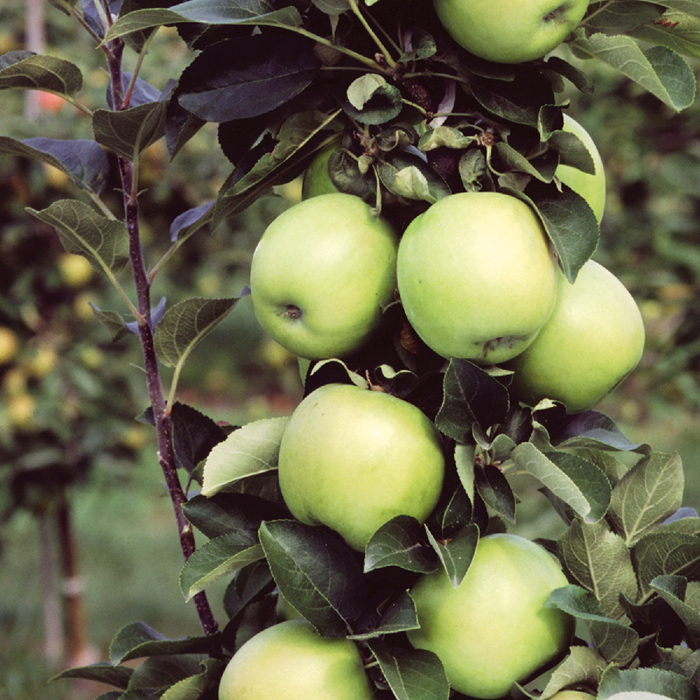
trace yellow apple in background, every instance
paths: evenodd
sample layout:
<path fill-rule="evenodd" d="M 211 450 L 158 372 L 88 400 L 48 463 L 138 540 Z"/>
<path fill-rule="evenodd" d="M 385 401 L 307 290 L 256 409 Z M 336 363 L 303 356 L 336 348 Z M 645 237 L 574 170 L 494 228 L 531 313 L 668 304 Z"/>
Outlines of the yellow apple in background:
<path fill-rule="evenodd" d="M 17 335 L 10 329 L 6 327 L 0 327 L 0 365 L 6 364 L 12 361 L 16 356 L 19 349 L 19 341 Z"/>
<path fill-rule="evenodd" d="M 535 212 L 523 201 L 502 193 L 481 192 L 454 194 L 441 199 L 410 223 L 400 243 L 397 261 L 398 290 L 409 322 L 425 343 L 442 357 L 466 359 L 485 364 L 496 364 L 507 360 L 522 352 L 534 339 L 553 309 L 557 292 L 557 268 L 543 227 Z"/>
<path fill-rule="evenodd" d="M 383 307 L 392 300 L 395 293 L 397 237 L 388 223 L 374 214 L 369 206 L 359 198 L 348 194 L 337 193 L 316 196 L 292 206 L 273 221 L 264 233 L 254 252 L 251 268 L 251 296 L 255 313 L 262 327 L 276 341 L 295 355 L 309 359 L 324 359 L 344 356 L 359 349 L 368 339 L 380 323 Z"/>
<path fill-rule="evenodd" d="M 466 576 L 456 589 L 443 569 L 420 578 L 410 591 L 416 607 L 420 629 L 407 632 L 413 647 L 434 652 L 441 660 L 452 689 L 476 698 L 491 699 L 504 697 L 515 682 L 522 681 L 566 651 L 573 633 L 573 618 L 559 610 L 543 607 L 551 591 L 569 584 L 559 565 L 540 545 L 517 535 L 497 534 L 481 538 Z"/>
<path fill-rule="evenodd" d="M 322 638 L 306 620 L 290 620 L 275 625 L 260 632 L 245 643 L 234 655 L 224 671 L 219 688 L 219 700 L 371 700 L 373 696 L 358 648 L 352 640 Z"/>
<path fill-rule="evenodd" d="M 589 260 L 580 271 L 573 286 L 561 273 L 557 301 L 554 311 L 535 341 L 527 350 L 505 366 L 514 372 L 511 388 L 513 394 L 523 402 L 533 405 L 546 398 L 562 402 L 570 414 L 592 408 L 636 367 L 641 358 L 644 347 L 645 331 L 641 314 L 633 297 L 617 278 L 597 262 Z"/>
<path fill-rule="evenodd" d="M 338 532 L 354 550 L 362 551 L 376 530 L 397 515 L 410 515 L 423 522 L 433 510 L 441 492 L 444 473 L 444 458 L 437 429 L 420 409 L 406 401 L 382 392 L 369 390 L 352 385 L 327 384 L 309 394 L 294 411 L 282 437 L 279 455 L 279 482 L 282 495 L 289 509 L 299 521 L 312 525 L 323 524 Z"/>
<path fill-rule="evenodd" d="M 588 173 L 572 166 L 561 164 L 557 167 L 555 174 L 559 179 L 587 201 L 600 224 L 604 213 L 606 196 L 606 185 L 604 168 L 601 156 L 590 134 L 576 121 L 567 114 L 564 114 L 564 124 L 563 131 L 574 133 L 583 143 L 593 159 L 595 170 L 594 174 Z"/>
<path fill-rule="evenodd" d="M 76 254 L 62 253 L 57 261 L 58 268 L 62 280 L 66 286 L 75 289 L 79 289 L 87 284 L 93 279 L 95 272 L 88 261 L 84 256 Z"/>
<path fill-rule="evenodd" d="M 441 22 L 447 31 L 459 45 L 479 57 L 499 63 L 519 63 L 540 58 L 562 43 L 581 21 L 588 7 L 588 0 L 505 0 L 434 0 L 434 7 Z"/>

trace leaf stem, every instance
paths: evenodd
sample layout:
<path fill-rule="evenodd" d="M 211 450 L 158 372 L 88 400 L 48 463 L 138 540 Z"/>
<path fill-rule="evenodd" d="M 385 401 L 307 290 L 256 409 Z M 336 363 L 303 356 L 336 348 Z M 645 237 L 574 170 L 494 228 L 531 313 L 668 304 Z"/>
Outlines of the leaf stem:
<path fill-rule="evenodd" d="M 173 429 L 171 417 L 166 409 L 158 361 L 155 349 L 151 315 L 150 284 L 146 271 L 140 233 L 140 217 L 138 195 L 135 181 L 133 163 L 120 155 L 118 162 L 124 199 L 125 219 L 129 240 L 129 251 L 133 277 L 136 289 L 139 318 L 138 327 L 144 361 L 146 380 L 157 438 L 159 462 L 170 496 L 178 529 L 181 548 L 186 562 L 195 550 L 195 541 L 192 529 L 181 508 L 187 499 L 179 480 L 173 442 Z M 124 42 L 118 39 L 109 42 L 111 58 L 109 64 L 113 105 L 116 111 L 125 108 L 123 93 L 121 59 L 124 46 Z M 194 596 L 195 606 L 205 635 L 214 635 L 218 630 L 218 625 L 210 607 L 206 594 L 202 591 Z"/>
<path fill-rule="evenodd" d="M 392 70 L 395 70 L 398 64 L 392 57 L 388 50 L 377 34 L 373 30 L 360 10 L 358 5 L 357 0 L 348 0 L 351 9 L 379 49 L 387 64 Z"/>
<path fill-rule="evenodd" d="M 377 71 L 386 72 L 385 68 L 376 61 L 345 47 L 336 44 L 301 27 L 285 26 L 284 28 L 297 33 L 325 46 L 326 46 L 346 55 L 351 58 Z"/>

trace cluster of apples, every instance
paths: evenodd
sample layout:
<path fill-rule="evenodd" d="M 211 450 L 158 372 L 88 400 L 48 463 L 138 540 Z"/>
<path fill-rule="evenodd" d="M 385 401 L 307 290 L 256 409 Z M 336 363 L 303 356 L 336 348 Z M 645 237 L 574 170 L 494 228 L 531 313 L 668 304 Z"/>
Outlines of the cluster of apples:
<path fill-rule="evenodd" d="M 498 192 L 454 193 L 432 204 L 400 233 L 359 197 L 337 191 L 329 175 L 327 148 L 307 169 L 303 200 L 279 216 L 265 231 L 255 251 L 251 268 L 251 294 L 255 313 L 264 329 L 287 350 L 309 361 L 348 357 L 371 344 L 389 305 L 399 300 L 415 333 L 436 355 L 512 370 L 512 397 L 533 406 L 543 399 L 558 399 L 571 413 L 591 408 L 635 367 L 641 356 L 645 336 L 637 305 L 620 281 L 595 261 L 586 262 L 572 285 L 561 271 L 539 216 L 527 203 L 513 196 Z M 279 456 L 279 488 L 292 515 L 305 524 L 329 526 L 353 549 L 362 553 L 377 529 L 397 515 L 410 515 L 423 524 L 439 502 L 445 474 L 444 440 L 431 420 L 417 406 L 389 394 L 349 384 L 327 384 L 311 392 L 292 413 L 282 438 Z M 564 653 L 573 635 L 573 620 L 560 610 L 543 606 L 550 593 L 568 582 L 559 565 L 540 545 L 511 534 L 481 536 L 466 577 L 456 588 L 443 570 L 418 577 L 411 590 L 421 628 L 407 633 L 410 644 L 438 655 L 452 689 L 475 698 L 498 698 Z M 220 683 L 219 700 L 305 699 L 324 700 L 368 700 L 374 696 L 359 646 L 350 639 L 325 639 L 304 619 L 289 619 L 264 630 L 245 643 L 228 664 Z M 540 57 L 559 44 L 584 16 L 588 0 L 527 3 L 487 0 L 435 0 L 437 13 L 456 42 L 486 60 L 515 63 Z M 589 135 L 568 115 L 563 128 L 575 133 L 587 147 L 595 163 L 595 175 L 561 165 L 557 177 L 585 198 L 600 221 L 606 189 L 600 155 Z M 585 692 L 563 691 L 556 700 L 590 698 Z"/>

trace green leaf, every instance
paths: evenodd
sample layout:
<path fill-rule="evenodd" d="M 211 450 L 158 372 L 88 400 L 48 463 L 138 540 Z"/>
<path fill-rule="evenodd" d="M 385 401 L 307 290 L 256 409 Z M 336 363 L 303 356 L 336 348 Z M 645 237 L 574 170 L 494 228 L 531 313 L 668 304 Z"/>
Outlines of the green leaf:
<path fill-rule="evenodd" d="M 178 304 L 169 309 L 157 325 L 154 336 L 155 349 L 160 361 L 170 367 L 181 368 L 195 347 L 224 319 L 237 303 L 240 298 L 214 299 L 192 298 Z"/>
<path fill-rule="evenodd" d="M 689 582 L 682 576 L 659 576 L 651 581 L 651 588 L 655 591 L 667 602 L 682 621 L 686 628 L 690 643 L 696 650 L 700 642 L 700 581 Z"/>
<path fill-rule="evenodd" d="M 637 542 L 632 551 L 633 563 L 636 569 L 642 596 L 647 599 L 651 592 L 651 582 L 659 576 L 674 575 L 684 576 L 691 580 L 700 580 L 700 537 L 679 533 L 653 532 L 643 537 Z"/>
<path fill-rule="evenodd" d="M 693 7 L 696 16 L 682 12 L 671 10 L 666 11 L 660 21 L 653 22 L 634 29 L 631 34 L 636 38 L 654 44 L 664 46 L 673 51 L 694 58 L 700 58 L 700 17 L 697 13 L 697 7 Z"/>
<path fill-rule="evenodd" d="M 353 553 L 337 535 L 323 529 L 291 520 L 263 522 L 259 530 L 260 539 L 274 579 L 285 599 L 325 637 L 344 637 L 350 632 L 352 622 L 357 619 L 363 610 L 367 594 L 366 585 L 359 565 Z"/>
<path fill-rule="evenodd" d="M 223 3 L 218 0 L 192 0 L 166 8 L 137 10 L 119 18 L 107 33 L 105 41 L 159 26 L 191 22 L 207 24 L 274 26 L 301 26 L 301 20 L 298 10 L 291 6 L 276 10 L 273 5 L 265 0 L 252 0 L 248 2 L 239 0 Z"/>
<path fill-rule="evenodd" d="M 448 681 L 443 667 L 437 656 L 431 652 L 423 650 L 398 648 L 392 647 L 378 640 L 374 640 L 369 643 L 370 649 L 375 657 L 384 676 L 397 700 L 447 700 L 450 692 Z"/>
<path fill-rule="evenodd" d="M 364 562 L 364 573 L 378 569 L 393 566 L 417 573 L 427 573 L 435 571 L 438 565 L 434 551 L 425 544 L 422 525 L 415 518 L 405 515 L 399 515 L 382 525 L 372 536 L 366 547 Z"/>
<path fill-rule="evenodd" d="M 178 465 L 191 474 L 199 463 L 207 457 L 213 447 L 226 438 L 226 433 L 215 421 L 188 405 L 177 402 L 172 407 L 171 415 L 173 427 L 173 443 Z"/>
<path fill-rule="evenodd" d="M 129 660 L 146 657 L 176 654 L 197 653 L 206 654 L 213 649 L 216 639 L 212 637 L 189 637 L 178 639 L 171 639 L 159 633 L 144 622 L 137 621 L 126 625 L 119 630 L 110 643 L 109 652 L 110 661 L 115 666 Z"/>
<path fill-rule="evenodd" d="M 40 138 L 34 138 L 21 141 L 0 135 L 0 153 L 29 158 L 46 163 L 69 175 L 78 187 L 98 194 L 102 192 L 109 174 L 109 163 L 106 154 L 96 142 L 88 140 L 71 140 Z"/>
<path fill-rule="evenodd" d="M 165 125 L 167 102 L 159 101 L 139 105 L 122 111 L 96 110 L 93 116 L 93 127 L 95 138 L 98 143 L 130 161 L 136 161 L 142 152 L 165 134 Z"/>
<path fill-rule="evenodd" d="M 404 591 L 401 595 L 383 610 L 378 620 L 373 624 L 369 630 L 359 632 L 348 636 L 349 638 L 360 641 L 364 641 L 381 637 L 386 634 L 393 634 L 418 629 L 420 626 L 418 622 L 415 604 L 408 591 Z"/>
<path fill-rule="evenodd" d="M 596 650 L 581 646 L 572 646 L 567 657 L 556 667 L 542 692 L 542 698 L 549 698 L 560 690 L 579 684 L 584 684 L 590 687 L 597 687 L 603 672 L 607 665 L 605 661 Z"/>
<path fill-rule="evenodd" d="M 117 667 L 108 663 L 103 662 L 86 666 L 70 668 L 54 676 L 51 680 L 68 680 L 72 679 L 93 681 L 110 685 L 120 688 L 126 689 L 134 669 L 126 667 Z"/>
<path fill-rule="evenodd" d="M 131 677 L 127 691 L 124 696 L 123 700 L 146 700 L 154 696 L 152 690 L 158 695 L 179 681 L 190 676 L 198 674 L 201 670 L 200 662 L 203 657 L 190 655 L 166 655 L 168 656 L 152 657 L 147 659 L 137 667 Z"/>
<path fill-rule="evenodd" d="M 581 56 L 594 57 L 618 70 L 654 95 L 663 102 L 677 111 L 681 111 L 692 104 L 695 96 L 696 84 L 692 69 L 682 57 L 673 51 L 663 46 L 655 46 L 644 52 L 633 38 L 622 35 L 609 36 L 598 32 L 585 39 L 580 36 L 571 42 L 572 48 Z"/>
<path fill-rule="evenodd" d="M 544 157 L 539 158 L 535 160 L 530 160 L 506 142 L 499 142 L 495 145 L 495 149 L 506 171 L 510 171 L 527 174 L 543 182 L 547 183 L 552 182 L 558 163 L 557 157 L 550 152 Z"/>
<path fill-rule="evenodd" d="M 118 312 L 112 311 L 103 311 L 91 303 L 91 308 L 98 319 L 107 329 L 111 335 L 111 342 L 116 342 L 129 333 L 129 329 L 123 317 Z"/>
<path fill-rule="evenodd" d="M 405 152 L 398 151 L 390 154 L 378 164 L 377 171 L 382 182 L 389 191 L 401 197 L 413 200 L 425 201 L 431 204 L 451 194 L 451 190 L 445 181 L 426 163 L 418 156 Z"/>
<path fill-rule="evenodd" d="M 217 537 L 199 546 L 186 562 L 180 574 L 180 588 L 187 601 L 195 595 L 223 577 L 236 571 L 246 565 L 259 560 L 264 556 L 262 548 L 258 541 L 255 531 L 239 530 Z"/>
<path fill-rule="evenodd" d="M 512 459 L 518 469 L 535 477 L 552 493 L 573 509 L 581 518 L 590 523 L 597 522 L 605 515 L 610 501 L 611 487 L 606 475 L 594 464 L 578 456 L 562 452 L 551 452 L 543 453 L 531 443 L 521 443 L 512 451 Z"/>
<path fill-rule="evenodd" d="M 613 618 L 620 618 L 625 611 L 620 602 L 621 593 L 631 599 L 636 599 L 638 591 L 636 578 L 628 548 L 619 536 L 611 532 L 604 521 L 588 524 L 575 519 L 568 530 L 558 542 L 558 551 L 563 564 L 577 583 L 593 593 L 607 614 Z"/>
<path fill-rule="evenodd" d="M 287 417 L 254 421 L 231 433 L 228 438 L 214 447 L 205 462 L 202 489 L 203 496 L 211 496 L 244 478 L 276 469 L 281 439 L 288 421 Z"/>
<path fill-rule="evenodd" d="M 600 604 L 592 594 L 577 586 L 569 585 L 552 592 L 545 603 L 545 607 L 559 609 L 573 616 L 584 623 L 588 630 L 594 647 L 608 663 L 622 665 L 629 663 L 636 655 L 640 640 L 636 631 L 625 624 L 608 617 Z"/>
<path fill-rule="evenodd" d="M 610 508 L 610 518 L 615 527 L 623 534 L 628 545 L 632 545 L 661 522 L 678 510 L 682 502 L 684 483 L 684 476 L 680 456 L 676 453 L 670 455 L 655 453 L 641 460 L 621 479 L 612 492 Z"/>
<path fill-rule="evenodd" d="M 443 401 L 436 418 L 436 425 L 442 433 L 463 444 L 470 441 L 473 426 L 476 422 L 485 430 L 492 425 L 503 421 L 508 410 L 509 398 L 507 389 L 486 371 L 465 360 L 451 360 L 445 373 Z"/>
<path fill-rule="evenodd" d="M 475 523 L 469 523 L 447 540 L 439 540 L 433 536 L 429 529 L 425 528 L 429 540 L 439 557 L 443 567 L 449 578 L 453 587 L 457 588 L 464 578 L 472 562 L 479 539 L 479 528 Z"/>
<path fill-rule="evenodd" d="M 0 90 L 13 88 L 46 90 L 67 96 L 73 96 L 82 90 L 83 84 L 82 74 L 79 68 L 69 61 L 51 56 L 38 55 L 29 51 L 16 51 L 4 54 L 0 59 Z"/>
<path fill-rule="evenodd" d="M 343 108 L 349 116 L 363 124 L 376 125 L 385 123 L 397 117 L 401 112 L 403 105 L 401 94 L 397 87 L 388 83 L 383 76 L 373 73 L 366 73 L 352 82 L 347 91 L 348 101 Z"/>
<path fill-rule="evenodd" d="M 76 200 L 60 200 L 40 211 L 28 209 L 29 213 L 55 228 L 63 246 L 70 253 L 82 255 L 87 258 L 93 268 L 107 274 L 111 277 L 122 271 L 129 261 L 129 242 L 125 225 L 121 222 L 110 219 L 97 213 L 88 205 Z"/>
<path fill-rule="evenodd" d="M 514 493 L 507 479 L 497 466 L 489 465 L 477 466 L 475 470 L 475 486 L 484 503 L 495 511 L 497 515 L 501 516 L 510 522 L 515 524 L 515 510 L 516 506 Z"/>
<path fill-rule="evenodd" d="M 645 668 L 621 669 L 611 665 L 606 670 L 602 677 L 597 696 L 598 700 L 623 700 L 630 699 L 636 695 L 635 691 L 641 691 L 647 694 L 655 694 L 659 697 L 671 700 L 697 700 L 698 692 L 691 680 L 675 672 L 658 668 Z"/>

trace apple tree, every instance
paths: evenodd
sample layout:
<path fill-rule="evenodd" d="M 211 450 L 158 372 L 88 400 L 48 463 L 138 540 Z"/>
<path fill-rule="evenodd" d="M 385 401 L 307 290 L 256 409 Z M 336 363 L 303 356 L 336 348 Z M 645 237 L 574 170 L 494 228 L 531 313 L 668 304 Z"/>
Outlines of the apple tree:
<path fill-rule="evenodd" d="M 51 164 L 73 178 L 77 195 L 26 213 L 53 228 L 67 252 L 83 256 L 114 286 L 122 306 L 94 309 L 97 316 L 119 339 L 137 336 L 150 403 L 141 415 L 155 430 L 158 460 L 172 504 L 184 561 L 179 584 L 201 619 L 202 636 L 168 639 L 141 621 L 117 631 L 105 663 L 66 670 L 59 678 L 87 678 L 111 685 L 102 700 L 265 699 L 269 685 L 237 690 L 236 667 L 261 680 L 243 661 L 250 658 L 283 674 L 277 697 L 329 697 L 284 666 L 298 652 L 311 666 L 337 647 L 355 670 L 339 679 L 379 698 L 430 700 L 464 697 L 552 697 L 561 691 L 583 691 L 604 699 L 639 690 L 674 700 L 693 700 L 700 691 L 700 518 L 682 505 L 684 474 L 679 456 L 630 442 L 607 415 L 557 396 L 519 394 L 517 358 L 535 347 L 559 298 L 577 296 L 595 319 L 609 295 L 577 291 L 600 239 L 602 167 L 592 142 L 575 128 L 567 94 L 576 91 L 596 97 L 587 65 L 604 65 L 648 93 L 670 114 L 694 102 L 696 81 L 690 62 L 700 56 L 700 5 L 691 0 L 563 2 L 560 7 L 532 0 L 522 12 L 509 3 L 327 0 L 285 1 L 49 0 L 52 7 L 79 22 L 102 54 L 111 81 L 105 105 L 82 103 L 82 68 L 69 60 L 17 50 L 0 56 L 0 88 L 56 92 L 91 118 L 94 140 L 1 137 L 1 152 Z M 415 412 L 440 454 L 440 480 L 428 513 L 413 507 L 429 488 L 418 478 L 413 496 L 376 525 L 364 509 L 373 502 L 379 508 L 405 485 L 404 461 L 387 477 L 381 468 L 406 439 L 380 411 L 371 427 L 364 422 L 365 402 L 335 421 L 333 404 L 319 417 L 265 419 L 229 429 L 178 399 L 178 377 L 196 346 L 249 295 L 246 287 L 226 298 L 192 298 L 172 305 L 155 293 L 176 252 L 306 171 L 305 202 L 293 206 L 291 241 L 272 261 L 272 281 L 253 277 L 252 296 L 294 280 L 300 295 L 284 299 L 278 324 L 260 322 L 282 343 L 316 317 L 325 332 L 347 308 L 364 303 L 377 256 L 364 238 L 343 255 L 318 255 L 339 226 L 306 217 L 325 206 L 350 220 L 357 209 L 397 237 L 398 278 L 368 336 L 327 352 L 296 344 L 307 402 L 330 383 L 383 394 Z M 553 618 L 564 642 L 493 689 L 472 690 L 484 669 L 473 661 L 463 686 L 442 649 L 455 647 L 447 636 L 435 647 L 411 643 L 428 635 L 432 615 L 419 609 L 424 577 L 440 576 L 454 592 L 468 590 L 479 573 L 484 606 L 490 605 L 498 576 L 519 557 L 472 568 L 486 550 L 478 543 L 521 526 L 528 505 L 540 499 L 561 524 L 533 545 L 558 572 L 536 609 Z M 212 123 L 231 169 L 215 198 L 180 214 L 159 234 L 169 247 L 159 256 L 142 232 L 140 162 L 148 146 L 163 139 L 173 160 L 186 149 L 194 133 Z M 388 444 L 354 510 L 355 486 L 335 489 L 329 510 L 356 525 L 372 524 L 368 539 L 345 536 L 343 524 L 315 516 L 329 478 L 361 471 L 353 456 L 376 432 Z M 155 35 L 173 25 L 193 57 L 187 68 L 151 86 L 138 76 Z M 475 354 L 437 342 L 420 329 L 424 321 L 449 337 L 466 302 L 458 287 L 479 275 L 473 320 L 489 328 Z M 501 295 L 502 283 L 528 279 L 535 285 L 547 277 L 550 292 L 534 332 L 521 330 L 516 289 Z M 598 339 L 613 353 L 603 393 L 614 389 L 640 358 L 641 338 L 611 322 L 620 346 Z M 451 279 L 461 229 L 480 232 L 489 257 Z M 518 656 L 524 645 L 546 648 L 545 639 L 500 619 L 493 648 Z M 571 326 L 543 354 L 567 383 L 591 370 L 560 355 Z M 301 458 L 320 470 L 301 490 L 279 477 L 313 439 L 319 448 Z M 539 241 L 538 272 L 512 258 L 524 227 Z M 452 231 L 455 237 L 402 256 L 402 248 L 423 229 Z M 224 578 L 229 581 L 224 600 L 226 619 L 215 619 L 206 588 Z M 331 432 L 348 441 L 344 456 L 323 445 Z M 105 202 L 103 187 L 112 177 L 120 200 Z M 421 296 L 421 276 L 437 281 Z M 356 254 L 358 266 L 333 267 Z M 315 506 L 302 512 L 298 499 Z"/>

